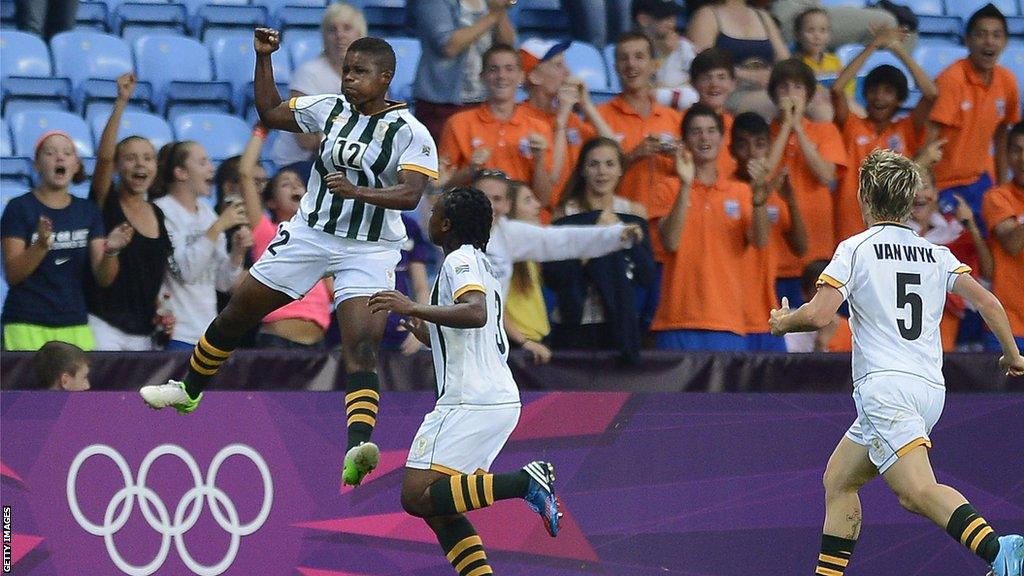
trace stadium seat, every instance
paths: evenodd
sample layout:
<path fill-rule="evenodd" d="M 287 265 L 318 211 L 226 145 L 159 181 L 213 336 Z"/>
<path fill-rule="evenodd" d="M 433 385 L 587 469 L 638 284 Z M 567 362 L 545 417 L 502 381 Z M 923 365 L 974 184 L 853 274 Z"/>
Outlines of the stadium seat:
<path fill-rule="evenodd" d="M 170 90 L 172 82 L 209 82 L 213 80 L 211 60 L 207 48 L 194 39 L 177 36 L 156 35 L 139 38 L 134 42 L 134 49 L 137 77 L 152 84 L 157 108 L 162 110 L 171 97 Z M 227 101 L 230 102 L 230 85 L 226 85 Z M 180 95 L 181 85 L 175 87 L 175 96 Z"/>
<path fill-rule="evenodd" d="M 118 91 L 116 80 L 89 79 L 84 81 L 77 92 L 77 100 L 78 108 L 86 118 L 90 118 L 96 108 L 109 109 L 116 100 Z M 138 80 L 135 89 L 127 106 L 128 110 L 147 111 L 152 111 L 153 93 L 152 85 L 146 81 Z"/>
<path fill-rule="evenodd" d="M 0 157 L 0 190 L 6 193 L 7 187 L 30 187 L 32 183 L 33 169 L 31 160 L 26 157 Z"/>
<path fill-rule="evenodd" d="M 0 117 L 0 157 L 8 157 L 13 155 L 13 143 L 11 137 L 9 126 L 4 118 Z"/>
<path fill-rule="evenodd" d="M 276 15 L 276 19 L 282 32 L 286 37 L 291 31 L 302 30 L 319 32 L 320 26 L 323 18 L 324 8 L 316 6 L 305 6 L 307 5 L 294 6 L 289 4 L 288 6 L 277 10 Z"/>
<path fill-rule="evenodd" d="M 232 107 L 237 111 L 242 111 L 253 78 L 256 58 L 251 34 L 235 34 L 224 36 L 206 42 L 213 59 L 216 78 L 220 81 L 230 82 L 234 94 Z M 290 69 L 288 56 L 283 49 L 271 54 L 275 81 L 286 84 L 290 79 Z"/>
<path fill-rule="evenodd" d="M 10 116 L 21 110 L 36 109 L 70 110 L 72 101 L 72 90 L 70 81 L 66 78 L 60 77 L 6 77 L 2 84 L 3 113 Z"/>
<path fill-rule="evenodd" d="M 14 154 L 27 157 L 33 156 L 35 144 L 40 136 L 46 132 L 54 130 L 60 130 L 69 134 L 75 143 L 79 156 L 84 157 L 94 157 L 91 133 L 84 121 L 80 116 L 69 112 L 44 110 L 40 111 L 28 111 L 20 112 L 8 117 L 12 131 L 15 147 Z"/>
<path fill-rule="evenodd" d="M 960 18 L 956 16 L 928 15 L 918 15 L 918 31 L 919 37 L 936 37 L 952 39 L 957 39 L 961 36 L 963 24 Z"/>
<path fill-rule="evenodd" d="M 5 208 L 8 202 L 12 199 L 23 195 L 31 191 L 30 186 L 20 181 L 11 181 L 3 180 L 3 185 L 0 191 L 0 213 Z M 2 272 L 2 267 L 0 267 L 0 292 L 6 293 L 7 285 Z M 1 303 L 3 298 L 0 298 Z"/>
<path fill-rule="evenodd" d="M 186 6 L 187 10 L 190 15 L 196 15 L 204 6 L 247 6 L 252 3 L 247 0 L 176 0 L 178 1 Z"/>
<path fill-rule="evenodd" d="M 595 89 L 599 90 L 606 89 L 609 85 L 604 60 L 599 50 L 592 45 L 578 41 L 574 41 L 565 53 L 566 64 L 573 75 L 581 78 L 585 83 L 588 89 Z"/>
<path fill-rule="evenodd" d="M 284 45 L 290 57 L 291 68 L 295 70 L 305 62 L 314 58 L 321 54 L 323 50 L 322 35 L 318 32 L 312 32 L 296 30 L 290 32 L 284 36 Z"/>
<path fill-rule="evenodd" d="M 915 0 L 912 8 L 915 15 L 919 17 L 924 16 L 934 16 L 938 17 L 945 16 L 946 14 L 945 6 L 943 0 Z"/>
<path fill-rule="evenodd" d="M 55 74 L 70 78 L 76 89 L 87 79 L 101 79 L 114 80 L 122 74 L 133 69 L 132 55 L 129 46 L 121 39 L 115 36 L 99 32 L 74 30 L 60 33 L 54 36 L 50 42 L 53 55 Z"/>
<path fill-rule="evenodd" d="M 134 2 L 121 4 L 116 7 L 112 19 L 112 31 L 120 36 L 130 45 L 134 45 L 135 40 L 146 35 L 181 35 L 186 33 L 187 11 L 183 4 Z"/>
<path fill-rule="evenodd" d="M 288 6 L 324 8 L 327 4 L 327 0 L 252 0 L 252 4 L 266 7 L 271 17 L 275 17 L 282 7 Z M 355 5 L 361 5 L 361 1 L 356 1 Z"/>
<path fill-rule="evenodd" d="M 16 29 L 16 3 L 12 0 L 0 0 L 0 28 L 9 29 Z"/>
<path fill-rule="evenodd" d="M 102 2 L 84 2 L 79 2 L 76 14 L 76 30 L 91 29 L 102 32 L 108 31 L 109 11 L 106 3 Z"/>
<path fill-rule="evenodd" d="M 615 59 L 614 54 L 615 48 L 615 44 L 608 44 L 602 51 L 602 55 L 606 63 L 606 67 L 608 72 L 608 83 L 610 91 L 619 92 L 621 88 L 619 79 L 615 71 Z"/>
<path fill-rule="evenodd" d="M 47 47 L 39 37 L 31 34 L 15 30 L 3 30 L 0 34 L 0 73 L 3 77 L 12 76 L 24 76 L 47 77 L 51 75 L 51 69 L 50 56 Z"/>
<path fill-rule="evenodd" d="M 370 35 L 379 37 L 407 35 L 409 31 L 406 25 L 406 12 L 405 8 L 406 0 L 362 0 L 362 10 L 367 21 Z"/>
<path fill-rule="evenodd" d="M 1014 75 L 1017 80 L 1019 85 L 1024 82 L 1024 42 L 1012 42 L 1007 48 L 1001 56 L 999 63 L 1008 68 Z"/>
<path fill-rule="evenodd" d="M 203 145 L 211 159 L 222 160 L 242 153 L 251 133 L 250 127 L 239 118 L 231 115 L 211 113 L 196 113 L 192 114 L 181 114 L 172 120 L 176 140 L 193 140 Z"/>
<path fill-rule="evenodd" d="M 118 142 L 129 136 L 142 136 L 149 140 L 158 150 L 165 144 L 175 139 L 170 127 L 162 117 L 153 114 L 131 111 L 127 111 L 123 114 L 117 137 Z M 95 147 L 98 149 L 101 136 L 109 117 L 109 113 L 105 114 L 95 114 L 90 121 Z"/>
<path fill-rule="evenodd" d="M 204 40 L 210 40 L 221 35 L 244 33 L 248 36 L 251 47 L 252 41 L 252 32 L 255 27 L 267 26 L 269 22 L 267 9 L 261 6 L 209 4 L 200 7 L 194 19 L 192 28 L 196 36 Z"/>
<path fill-rule="evenodd" d="M 966 56 L 968 52 L 967 48 L 958 45 L 944 44 L 920 43 L 914 51 L 913 57 L 931 78 L 935 78 L 944 70 L 956 61 Z"/>
<path fill-rule="evenodd" d="M 887 50 L 873 52 L 868 58 L 860 72 L 860 76 L 864 76 L 877 67 L 884 64 L 893 65 L 904 73 L 908 80 L 908 84 L 911 89 L 915 89 L 916 85 L 912 76 L 908 69 L 899 58 Z M 854 59 L 864 48 L 861 44 L 848 44 L 842 46 L 838 49 L 837 54 L 844 66 Z"/>
<path fill-rule="evenodd" d="M 979 9 L 989 3 L 993 4 L 1002 12 L 1004 16 L 1016 16 L 1021 15 L 1020 8 L 1017 4 L 1017 0 L 946 0 L 947 14 L 961 17 L 964 23 Z"/>
<path fill-rule="evenodd" d="M 412 99 L 412 90 L 418 64 L 421 54 L 421 47 L 418 39 L 410 38 L 386 38 L 393 48 L 396 54 L 396 68 L 394 77 L 392 81 L 390 97 L 395 100 L 408 101 Z"/>
<path fill-rule="evenodd" d="M 561 8 L 559 0 L 523 0 L 516 16 L 516 30 L 524 36 L 535 35 L 550 38 L 563 38 L 569 35 L 569 21 L 567 13 Z"/>
<path fill-rule="evenodd" d="M 1019 39 L 1024 40 L 1024 15 L 1020 16 L 1012 17 L 1007 17 L 1007 23 L 1009 34 L 1012 39 Z"/>

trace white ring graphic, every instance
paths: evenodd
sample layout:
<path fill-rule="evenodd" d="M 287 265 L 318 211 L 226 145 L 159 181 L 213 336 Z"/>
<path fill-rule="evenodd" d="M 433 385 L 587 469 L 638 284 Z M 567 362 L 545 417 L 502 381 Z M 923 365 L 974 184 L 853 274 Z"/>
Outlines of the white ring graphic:
<path fill-rule="evenodd" d="M 150 451 L 140 465 L 137 484 L 133 479 L 128 463 L 118 451 L 108 445 L 96 444 L 84 448 L 73 460 L 67 476 L 67 500 L 72 515 L 81 527 L 92 535 L 102 536 L 109 556 L 116 567 L 129 576 L 149 576 L 161 567 L 168 556 L 172 539 L 182 561 L 189 570 L 201 576 L 217 576 L 229 568 L 236 557 L 241 537 L 255 533 L 268 518 L 273 503 L 273 483 L 268 465 L 255 449 L 242 444 L 232 444 L 219 451 L 212 460 L 204 484 L 200 469 L 194 458 L 182 447 L 172 444 L 163 444 Z M 118 467 L 125 485 L 114 494 L 105 511 L 102 525 L 92 523 L 80 509 L 77 494 L 77 477 L 81 467 L 91 456 L 106 456 Z M 216 486 L 217 474 L 221 465 L 231 456 L 245 456 L 258 468 L 263 484 L 263 499 L 259 513 L 252 521 L 242 524 L 236 507 L 227 494 Z M 161 535 L 161 546 L 155 558 L 143 566 L 131 565 L 120 555 L 113 536 L 125 526 L 132 513 L 136 497 L 143 515 L 149 525 Z M 209 504 L 212 515 L 217 524 L 231 536 L 227 554 L 217 563 L 209 567 L 196 561 L 187 550 L 183 537 L 197 522 L 204 507 L 204 498 Z M 187 466 L 195 486 L 184 494 L 171 515 L 169 510 L 158 494 L 146 486 L 146 480 L 151 466 L 159 457 L 175 456 Z"/>

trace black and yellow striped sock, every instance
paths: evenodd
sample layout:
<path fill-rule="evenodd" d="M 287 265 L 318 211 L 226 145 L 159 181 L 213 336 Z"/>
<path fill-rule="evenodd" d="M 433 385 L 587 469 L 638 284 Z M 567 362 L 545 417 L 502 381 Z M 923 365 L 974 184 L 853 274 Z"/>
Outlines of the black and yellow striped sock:
<path fill-rule="evenodd" d="M 219 330 L 214 321 L 208 328 L 195 347 L 190 359 L 188 373 L 184 380 L 186 393 L 195 400 L 216 374 L 221 366 L 229 357 L 237 345 L 237 340 L 228 337 Z"/>
<path fill-rule="evenodd" d="M 494 573 L 488 562 L 480 539 L 471 523 L 465 517 L 460 516 L 447 524 L 437 532 L 438 539 L 447 558 L 459 576 L 480 576 Z"/>
<path fill-rule="evenodd" d="M 998 535 L 969 503 L 965 503 L 955 510 L 947 524 L 946 530 L 951 536 L 987 562 L 991 564 L 999 552 L 999 546 Z"/>
<path fill-rule="evenodd" d="M 449 515 L 490 506 L 497 500 L 525 497 L 529 486 L 529 476 L 523 471 L 501 474 L 474 474 L 470 475 L 458 474 L 435 482 L 429 487 L 434 515 Z"/>
<path fill-rule="evenodd" d="M 843 576 L 853 552 L 856 541 L 829 535 L 823 533 L 821 541 L 821 547 L 816 569 L 814 574 L 818 576 Z"/>
<path fill-rule="evenodd" d="M 379 392 L 379 378 L 375 372 L 357 372 L 346 375 L 346 395 L 345 399 L 346 407 L 348 437 L 347 450 L 369 440 L 372 434 L 378 414 L 380 397 Z"/>

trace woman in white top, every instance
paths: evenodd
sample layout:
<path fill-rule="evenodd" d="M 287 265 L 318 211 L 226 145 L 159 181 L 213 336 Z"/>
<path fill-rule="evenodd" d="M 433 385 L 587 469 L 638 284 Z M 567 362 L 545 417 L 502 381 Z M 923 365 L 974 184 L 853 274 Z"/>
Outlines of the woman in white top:
<path fill-rule="evenodd" d="M 206 203 L 197 201 L 200 196 L 210 196 L 214 170 L 203 146 L 193 141 L 168 143 L 160 150 L 158 173 L 153 196 L 160 196 L 154 202 L 164 213 L 166 226 L 173 249 L 162 292 L 171 295 L 166 304 L 177 318 L 172 338 L 167 346 L 167 350 L 192 350 L 209 324 L 216 316 L 216 290 L 229 291 L 242 271 L 243 258 L 253 241 L 244 207 L 241 203 L 228 206 L 219 217 Z M 240 226 L 232 238 L 232 252 L 228 255 L 224 231 Z"/>
<path fill-rule="evenodd" d="M 325 11 L 321 26 L 323 41 L 323 52 L 315 58 L 302 64 L 292 75 L 290 85 L 290 97 L 323 94 L 340 94 L 344 61 L 349 45 L 354 41 L 367 35 L 368 29 L 365 17 L 359 8 L 345 2 L 332 3 Z M 278 167 L 295 169 L 307 180 L 313 156 L 321 141 L 322 133 L 300 133 L 280 132 L 271 149 L 271 159 Z M 298 163 L 303 166 L 292 167 Z"/>

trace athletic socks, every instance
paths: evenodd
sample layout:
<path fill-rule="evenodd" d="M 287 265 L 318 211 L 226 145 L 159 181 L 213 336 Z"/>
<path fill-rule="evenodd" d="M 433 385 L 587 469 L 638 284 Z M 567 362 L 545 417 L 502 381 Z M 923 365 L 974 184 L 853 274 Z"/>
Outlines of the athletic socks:
<path fill-rule="evenodd" d="M 814 574 L 818 576 L 843 576 L 857 541 L 824 534 L 821 540 L 821 547 L 816 569 Z"/>
<path fill-rule="evenodd" d="M 456 518 L 437 531 L 437 536 L 448 560 L 452 565 L 459 576 L 479 576 L 493 574 L 482 546 L 482 542 L 469 520 L 461 516 Z"/>
<path fill-rule="evenodd" d="M 434 482 L 429 489 L 434 515 L 449 515 L 458 514 L 492 505 L 497 500 L 525 497 L 529 487 L 529 476 L 523 471 L 501 474 L 475 474 L 469 475 L 459 474 Z"/>
<path fill-rule="evenodd" d="M 994 561 L 999 552 L 999 546 L 998 535 L 969 503 L 965 503 L 954 511 L 946 527 L 947 532 L 956 540 L 990 564 Z"/>
<path fill-rule="evenodd" d="M 375 425 L 379 407 L 379 378 L 375 372 L 357 372 L 348 374 L 346 378 L 346 393 L 345 401 L 346 405 L 348 437 L 347 450 L 369 441 Z"/>
<path fill-rule="evenodd" d="M 195 400 L 216 374 L 220 367 L 229 357 L 238 344 L 237 340 L 229 338 L 217 329 L 215 323 L 210 324 L 206 331 L 194 348 L 189 364 L 189 369 L 184 381 L 186 392 L 190 398 Z"/>

